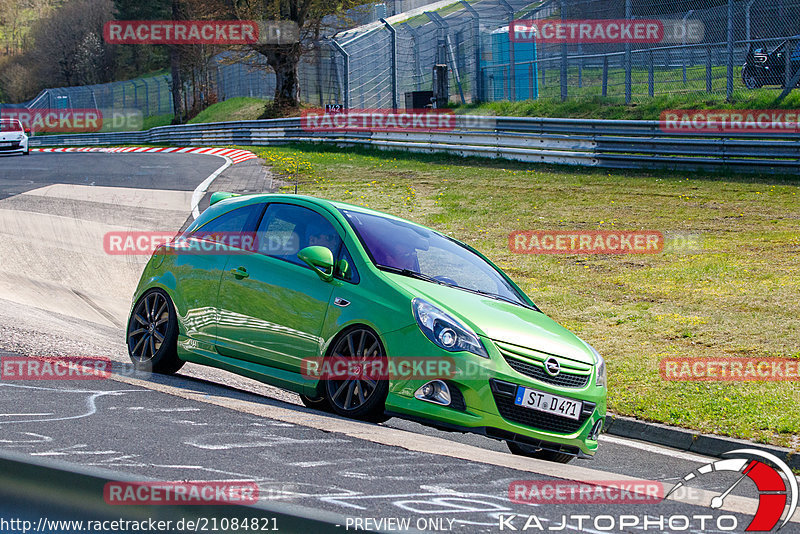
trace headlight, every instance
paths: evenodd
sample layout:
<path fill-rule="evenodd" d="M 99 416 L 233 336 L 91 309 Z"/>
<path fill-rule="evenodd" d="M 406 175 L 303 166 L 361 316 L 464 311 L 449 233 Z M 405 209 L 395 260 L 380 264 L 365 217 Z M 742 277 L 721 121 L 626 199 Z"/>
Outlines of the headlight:
<path fill-rule="evenodd" d="M 592 352 L 595 356 L 597 362 L 595 367 L 596 373 L 596 385 L 599 386 L 606 387 L 607 383 L 607 377 L 606 364 L 604 359 L 592 346 L 587 343 Z"/>
<path fill-rule="evenodd" d="M 444 350 L 452 352 L 465 351 L 487 358 L 488 354 L 475 333 L 467 326 L 432 304 L 420 298 L 413 298 L 412 303 L 413 313 L 422 332 L 435 344 Z"/>

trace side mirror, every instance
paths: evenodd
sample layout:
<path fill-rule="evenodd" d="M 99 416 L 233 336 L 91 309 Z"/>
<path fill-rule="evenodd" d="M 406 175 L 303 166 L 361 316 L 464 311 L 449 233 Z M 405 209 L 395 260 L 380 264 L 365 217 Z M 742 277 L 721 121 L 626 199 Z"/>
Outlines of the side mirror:
<path fill-rule="evenodd" d="M 323 281 L 330 282 L 333 278 L 333 272 L 334 260 L 332 252 L 327 247 L 321 246 L 309 246 L 301 250 L 297 253 L 297 257 L 311 267 L 319 276 Z"/>

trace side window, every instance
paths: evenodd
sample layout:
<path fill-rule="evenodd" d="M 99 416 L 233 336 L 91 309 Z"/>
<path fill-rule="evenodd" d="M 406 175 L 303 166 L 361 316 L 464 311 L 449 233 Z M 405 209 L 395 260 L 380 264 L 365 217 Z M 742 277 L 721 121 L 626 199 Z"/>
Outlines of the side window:
<path fill-rule="evenodd" d="M 346 247 L 342 244 L 341 251 L 337 260 L 334 276 L 339 279 L 356 284 L 359 282 L 359 277 L 354 264 L 353 260 Z M 346 270 L 342 268 L 346 266 Z"/>
<path fill-rule="evenodd" d="M 209 241 L 214 241 L 238 248 L 252 250 L 253 230 L 264 207 L 263 204 L 252 204 L 229 211 L 208 222 L 193 232 L 192 236 Z"/>
<path fill-rule="evenodd" d="M 303 207 L 286 204 L 270 204 L 258 228 L 257 235 L 259 252 L 266 255 L 282 259 L 299 265 L 306 266 L 297 256 L 298 252 L 308 246 L 324 246 L 330 249 L 335 258 L 342 243 L 338 233 L 327 219 L 312 210 Z"/>

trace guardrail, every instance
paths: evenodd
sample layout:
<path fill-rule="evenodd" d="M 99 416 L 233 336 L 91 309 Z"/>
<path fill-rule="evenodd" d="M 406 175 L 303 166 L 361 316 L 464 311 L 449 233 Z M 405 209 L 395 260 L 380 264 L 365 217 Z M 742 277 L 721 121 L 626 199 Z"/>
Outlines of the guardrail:
<path fill-rule="evenodd" d="M 733 133 L 678 134 L 661 132 L 658 121 L 601 120 L 498 117 L 482 117 L 459 115 L 454 130 L 420 130 L 401 132 L 315 132 L 302 129 L 299 118 L 245 121 L 157 127 L 143 132 L 52 135 L 31 138 L 30 147 L 141 144 L 162 144 L 188 146 L 223 145 L 263 146 L 302 142 L 331 143 L 343 146 L 371 146 L 376 148 L 422 152 L 444 152 L 462 155 L 545 163 L 568 164 L 616 168 L 699 170 L 800 174 L 800 133 L 759 133 L 757 138 L 751 133 Z"/>

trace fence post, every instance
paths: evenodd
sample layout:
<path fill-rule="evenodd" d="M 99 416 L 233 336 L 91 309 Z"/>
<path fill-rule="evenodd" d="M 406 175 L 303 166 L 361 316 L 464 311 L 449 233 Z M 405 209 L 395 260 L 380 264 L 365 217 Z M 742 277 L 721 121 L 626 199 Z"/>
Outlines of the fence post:
<path fill-rule="evenodd" d="M 380 20 L 390 32 L 391 60 L 391 76 L 392 98 L 392 106 L 394 110 L 398 109 L 398 83 L 397 60 L 397 40 L 396 29 L 389 23 L 385 19 L 381 18 Z"/>
<path fill-rule="evenodd" d="M 568 71 L 567 44 L 562 42 L 561 49 L 561 66 L 560 70 L 561 100 L 562 102 L 567 100 L 568 96 L 568 87 L 567 83 Z M 565 20 L 566 2 L 565 0 L 560 0 L 560 17 L 562 21 Z"/>
<path fill-rule="evenodd" d="M 472 17 L 473 21 L 473 30 L 475 42 L 474 46 L 475 52 L 475 75 L 474 73 L 475 85 L 473 99 L 476 101 L 482 101 L 484 96 L 483 85 L 483 80 L 481 63 L 482 57 L 482 42 L 480 30 L 480 16 L 473 6 L 464 0 L 459 0 L 460 3 Z"/>
<path fill-rule="evenodd" d="M 753 4 L 756 0 L 750 0 L 746 5 L 745 13 L 746 19 L 746 39 L 749 47 L 751 39 L 751 9 Z"/>
<path fill-rule="evenodd" d="M 630 42 L 625 42 L 625 98 L 626 104 L 630 104 L 632 95 L 632 86 L 631 73 L 632 67 L 631 46 Z M 631 0 L 625 0 L 625 19 L 629 21 L 632 17 L 632 9 Z"/>
<path fill-rule="evenodd" d="M 707 47 L 706 72 L 706 90 L 709 95 L 712 91 L 712 51 L 711 46 Z"/>
<path fill-rule="evenodd" d="M 509 94 L 514 96 L 508 100 L 516 100 L 516 75 L 515 46 L 510 34 L 513 29 L 514 17 L 514 8 L 509 4 L 507 0 L 497 0 L 507 11 L 507 16 L 509 27 Z"/>
<path fill-rule="evenodd" d="M 784 53 L 785 65 L 785 87 L 790 89 L 790 83 L 792 79 L 792 63 L 791 58 L 794 46 L 792 39 L 786 41 L 786 48 Z"/>
<path fill-rule="evenodd" d="M 350 76 L 349 63 L 349 55 L 341 45 L 335 40 L 331 38 L 331 42 L 335 49 L 342 55 L 344 64 L 343 83 L 343 100 L 345 109 L 350 109 L 350 93 L 349 80 Z"/>
<path fill-rule="evenodd" d="M 651 99 L 654 95 L 654 72 L 653 53 L 651 48 L 648 55 L 648 92 Z"/>
<path fill-rule="evenodd" d="M 727 19 L 727 86 L 726 90 L 727 100 L 731 102 L 733 90 L 733 79 L 734 59 L 733 55 L 734 33 L 734 27 L 733 23 L 734 13 L 734 0 L 728 0 Z"/>
<path fill-rule="evenodd" d="M 414 56 L 415 88 L 417 91 L 421 90 L 422 82 L 422 77 L 420 60 L 419 43 L 417 32 L 417 30 L 406 23 L 403 23 L 406 27 L 410 34 L 413 42 L 412 48 L 414 52 Z"/>
<path fill-rule="evenodd" d="M 533 62 L 528 64 L 528 77 L 529 99 L 532 100 L 534 99 L 534 88 L 535 78 L 533 72 Z"/>
<path fill-rule="evenodd" d="M 687 83 L 687 70 L 685 50 L 686 44 L 686 29 L 687 25 L 686 22 L 688 18 L 693 12 L 695 10 L 689 10 L 685 15 L 682 20 L 683 34 L 682 40 L 682 44 L 684 48 L 682 55 L 682 76 L 684 87 Z"/>

